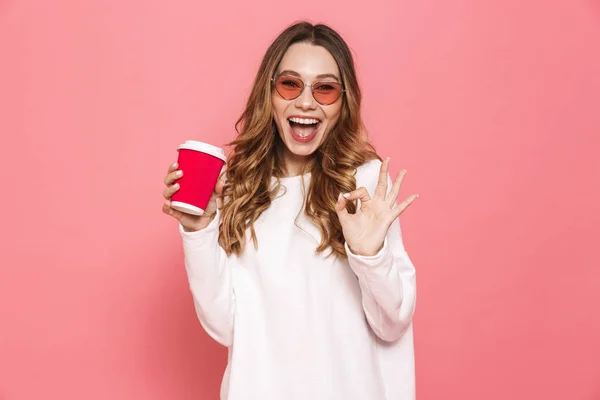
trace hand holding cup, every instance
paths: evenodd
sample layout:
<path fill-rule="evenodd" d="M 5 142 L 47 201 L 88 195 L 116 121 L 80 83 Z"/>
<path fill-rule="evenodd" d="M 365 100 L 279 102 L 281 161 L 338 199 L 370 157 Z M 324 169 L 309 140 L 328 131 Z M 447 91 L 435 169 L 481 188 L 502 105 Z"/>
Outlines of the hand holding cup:
<path fill-rule="evenodd" d="M 221 195 L 224 182 L 219 179 L 226 159 L 222 149 L 206 143 L 189 140 L 178 146 L 179 157 L 177 162 L 170 166 L 164 181 L 167 187 L 162 194 L 166 201 L 163 207 L 163 212 L 172 216 L 180 222 L 186 231 L 195 231 L 205 228 L 215 215 L 217 208 L 217 198 Z M 187 175 L 184 179 L 184 170 Z"/>
<path fill-rule="evenodd" d="M 164 180 L 166 187 L 163 192 L 163 196 L 165 201 L 162 207 L 163 212 L 171 216 L 181 223 L 185 231 L 189 232 L 204 229 L 212 220 L 216 212 L 217 206 L 217 198 L 221 195 L 224 183 L 221 179 L 218 180 L 214 190 L 206 207 L 204 214 L 200 216 L 182 212 L 171 207 L 171 198 L 179 189 L 179 185 L 177 182 L 183 175 L 183 171 L 177 169 L 179 166 L 177 162 L 169 167 L 167 174 Z"/>

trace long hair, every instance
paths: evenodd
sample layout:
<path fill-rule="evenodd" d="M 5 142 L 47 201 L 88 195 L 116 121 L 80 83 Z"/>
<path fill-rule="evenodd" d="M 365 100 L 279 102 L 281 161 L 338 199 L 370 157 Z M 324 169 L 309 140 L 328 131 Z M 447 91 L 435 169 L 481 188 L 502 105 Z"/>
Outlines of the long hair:
<path fill-rule="evenodd" d="M 335 208 L 339 192 L 348 192 L 356 189 L 355 173 L 357 168 L 365 162 L 378 157 L 372 145 L 368 142 L 360 111 L 361 95 L 351 54 L 347 45 L 337 32 L 325 25 L 300 22 L 286 28 L 268 48 L 257 73 L 244 111 L 234 126 L 239 135 L 229 145 L 234 147 L 228 158 L 226 170 L 227 177 L 222 194 L 222 218 L 219 235 L 219 243 L 228 255 L 235 254 L 239 256 L 243 253 L 249 228 L 254 247 L 259 247 L 253 224 L 269 206 L 279 190 L 279 184 L 272 186 L 272 177 L 279 178 L 283 175 L 279 151 L 284 145 L 279 135 L 274 121 L 271 96 L 273 89 L 271 80 L 286 51 L 292 44 L 303 42 L 323 47 L 332 55 L 338 66 L 345 91 L 339 117 L 319 148 L 313 153 L 310 168 L 311 178 L 304 205 L 304 211 L 309 219 L 319 227 L 322 239 L 315 251 L 321 252 L 331 247 L 331 253 L 346 259 L 344 239 Z M 353 214 L 356 210 L 356 205 L 348 201 L 347 210 Z"/>

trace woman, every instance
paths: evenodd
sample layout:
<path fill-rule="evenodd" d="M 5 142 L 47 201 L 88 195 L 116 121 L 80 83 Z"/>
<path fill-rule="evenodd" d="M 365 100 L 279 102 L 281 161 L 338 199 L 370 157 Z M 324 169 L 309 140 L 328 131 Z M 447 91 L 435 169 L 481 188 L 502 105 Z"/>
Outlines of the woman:
<path fill-rule="evenodd" d="M 403 245 L 398 217 L 418 195 L 395 204 L 405 171 L 400 172 L 392 187 L 388 174 L 389 158 L 382 162 L 365 138 L 360 112 L 361 96 L 350 51 L 341 37 L 329 27 L 302 22 L 289 27 L 271 44 L 260 66 L 245 110 L 235 126 L 240 135 L 234 140 L 223 180 L 218 182 L 205 215 L 197 217 L 170 208 L 170 197 L 179 189 L 176 182 L 184 171 L 177 171 L 177 163 L 171 166 L 165 179 L 163 211 L 178 220 L 184 248 L 185 263 L 198 317 L 209 336 L 228 348 L 228 362 L 221 388 L 221 399 L 289 400 L 294 399 L 375 399 L 402 400 L 414 398 L 414 374 L 412 321 L 415 305 L 415 271 Z"/>

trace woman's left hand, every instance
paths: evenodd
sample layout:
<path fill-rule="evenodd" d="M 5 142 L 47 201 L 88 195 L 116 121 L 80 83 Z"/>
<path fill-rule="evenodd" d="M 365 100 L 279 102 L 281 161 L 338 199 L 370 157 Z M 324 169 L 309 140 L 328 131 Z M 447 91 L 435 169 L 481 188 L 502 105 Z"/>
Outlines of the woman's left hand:
<path fill-rule="evenodd" d="M 402 181 L 406 173 L 406 169 L 399 172 L 389 194 L 386 195 L 388 185 L 387 181 L 389 164 L 389 158 L 386 158 L 381 165 L 378 182 L 373 198 L 369 194 L 365 187 L 361 187 L 351 192 L 339 196 L 335 208 L 340 221 L 344 237 L 352 253 L 363 256 L 372 256 L 377 254 L 383 246 L 385 237 L 389 227 L 410 204 L 417 198 L 419 194 L 413 194 L 397 205 L 396 202 Z M 361 208 L 354 214 L 347 213 L 346 201 L 352 201 L 360 198 Z"/>

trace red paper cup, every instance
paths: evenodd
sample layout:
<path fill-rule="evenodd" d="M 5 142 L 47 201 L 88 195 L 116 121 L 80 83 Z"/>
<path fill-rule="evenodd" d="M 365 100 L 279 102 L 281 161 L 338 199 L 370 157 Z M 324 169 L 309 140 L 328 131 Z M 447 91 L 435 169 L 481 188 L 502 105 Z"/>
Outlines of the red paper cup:
<path fill-rule="evenodd" d="M 189 140 L 178 146 L 178 159 L 179 169 L 183 171 L 183 175 L 178 181 L 180 187 L 178 191 L 174 193 L 171 199 L 171 207 L 185 213 L 196 215 L 203 215 L 206 207 L 207 206 L 225 162 L 226 158 L 222 149 L 203 142 Z"/>

